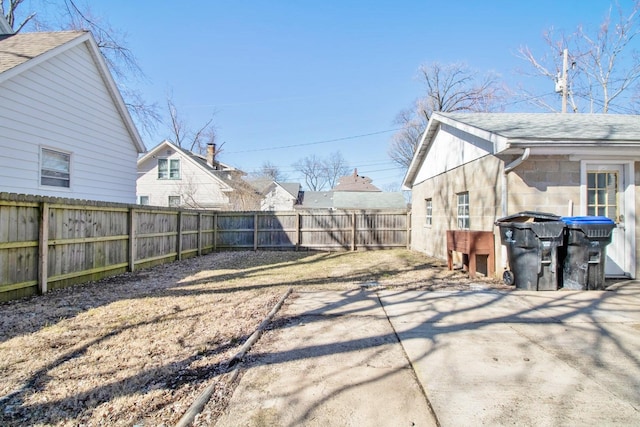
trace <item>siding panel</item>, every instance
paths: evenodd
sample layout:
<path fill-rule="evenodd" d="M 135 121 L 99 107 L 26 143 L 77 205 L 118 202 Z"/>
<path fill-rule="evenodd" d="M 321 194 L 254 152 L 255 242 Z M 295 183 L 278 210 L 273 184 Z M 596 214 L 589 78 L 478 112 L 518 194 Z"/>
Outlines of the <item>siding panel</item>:
<path fill-rule="evenodd" d="M 2 134 L 0 145 L 4 155 L 0 162 L 0 191 L 129 203 L 135 202 L 135 187 L 137 151 L 87 48 L 84 44 L 65 52 L 0 84 L 0 98 L 4 100 L 0 108 L 0 127 Z M 39 185 L 39 149 L 41 145 L 71 153 L 71 190 Z"/>

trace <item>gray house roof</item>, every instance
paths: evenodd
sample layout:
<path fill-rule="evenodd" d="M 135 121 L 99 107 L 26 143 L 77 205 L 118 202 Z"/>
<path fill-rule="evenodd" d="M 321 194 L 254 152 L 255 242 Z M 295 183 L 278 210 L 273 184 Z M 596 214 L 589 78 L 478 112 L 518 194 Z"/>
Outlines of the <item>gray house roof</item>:
<path fill-rule="evenodd" d="M 302 199 L 302 203 L 296 208 L 305 209 L 365 209 L 369 210 L 378 209 L 407 209 L 407 204 L 402 193 L 398 192 L 344 191 L 304 191 Z"/>
<path fill-rule="evenodd" d="M 330 191 L 304 191 L 301 198 L 301 204 L 297 206 L 298 208 L 309 209 L 328 209 L 333 208 L 333 200 L 334 192 Z"/>
<path fill-rule="evenodd" d="M 456 132 L 459 137 L 465 139 L 476 138 L 487 142 L 488 151 L 493 155 L 504 154 L 520 155 L 526 149 L 530 149 L 533 155 L 564 154 L 587 153 L 601 155 L 605 152 L 619 156 L 636 155 L 640 152 L 640 115 L 549 113 L 443 113 L 439 112 L 432 115 L 403 181 L 405 188 L 409 188 L 421 167 L 439 130 L 443 127 L 448 127 Z"/>
<path fill-rule="evenodd" d="M 350 191 L 348 192 L 334 192 L 334 208 L 339 209 L 406 209 L 407 203 L 402 193 L 398 192 L 373 192 L 369 191 L 361 192 Z"/>
<path fill-rule="evenodd" d="M 451 120 L 507 138 L 513 141 L 561 141 L 565 140 L 588 141 L 596 140 L 603 141 L 640 141 L 640 116 L 634 115 L 594 114 L 572 114 L 498 113 L 437 113 L 438 120 L 444 123 Z"/>
<path fill-rule="evenodd" d="M 283 189 L 289 193 L 292 197 L 297 199 L 301 188 L 301 185 L 298 183 L 293 183 L 289 182 L 291 183 L 278 183 Z"/>

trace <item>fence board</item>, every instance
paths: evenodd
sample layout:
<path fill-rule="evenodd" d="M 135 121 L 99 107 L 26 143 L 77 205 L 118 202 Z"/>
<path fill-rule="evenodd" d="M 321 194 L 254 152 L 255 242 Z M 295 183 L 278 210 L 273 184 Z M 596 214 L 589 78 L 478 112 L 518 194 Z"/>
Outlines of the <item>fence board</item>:
<path fill-rule="evenodd" d="M 410 235 L 408 213 L 401 211 L 361 212 L 335 211 L 258 212 L 219 212 L 156 208 L 108 203 L 78 201 L 1 193 L 0 198 L 0 301 L 18 298 L 139 268 L 222 249 L 315 250 L 341 250 L 376 249 L 407 246 Z"/>

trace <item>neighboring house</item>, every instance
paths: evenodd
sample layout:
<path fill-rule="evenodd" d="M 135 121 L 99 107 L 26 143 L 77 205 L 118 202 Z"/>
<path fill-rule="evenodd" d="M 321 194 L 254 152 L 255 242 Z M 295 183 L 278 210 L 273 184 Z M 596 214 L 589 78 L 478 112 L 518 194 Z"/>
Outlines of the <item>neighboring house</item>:
<path fill-rule="evenodd" d="M 5 21 L 0 26 L 0 192 L 6 192 L 112 202 L 136 203 L 136 159 L 145 148 L 91 32 L 51 32 L 10 34 Z"/>
<path fill-rule="evenodd" d="M 242 179 L 245 173 L 215 159 L 215 147 L 212 143 L 208 145 L 206 157 L 193 153 L 165 140 L 138 160 L 138 176 L 137 185 L 138 203 L 146 205 L 180 207 L 213 210 L 258 210 L 260 201 L 260 196 L 255 189 Z"/>
<path fill-rule="evenodd" d="M 404 188 L 412 190 L 412 249 L 446 259 L 446 231 L 463 229 L 493 231 L 495 236 L 496 272 L 500 275 L 507 259 L 499 238 L 499 229 L 493 225 L 496 219 L 524 211 L 548 212 L 559 215 L 604 215 L 616 221 L 611 244 L 607 248 L 606 274 L 610 276 L 637 277 L 640 261 L 637 249 L 639 241 L 636 232 L 640 219 L 636 214 L 637 199 L 640 177 L 640 115 L 462 113 L 433 113 L 404 180 Z"/>
<path fill-rule="evenodd" d="M 407 204 L 403 194 L 399 192 L 383 192 L 372 184 L 372 179 L 367 177 L 358 175 L 356 168 L 352 174 L 339 178 L 338 183 L 331 191 L 305 191 L 301 193 L 300 202 L 295 208 L 300 209 L 361 210 L 381 210 L 396 209 L 407 210 Z"/>
<path fill-rule="evenodd" d="M 377 210 L 396 209 L 407 210 L 407 204 L 402 193 L 398 192 L 349 191 L 303 191 L 300 204 L 296 206 L 296 209 L 310 210 L 315 209 L 346 210 Z"/>
<path fill-rule="evenodd" d="M 372 184 L 372 179 L 367 177 L 358 175 L 357 170 L 355 168 L 353 174 L 339 178 L 338 183 L 333 189 L 333 191 L 348 191 L 371 192 L 380 192 L 381 190 Z"/>
<path fill-rule="evenodd" d="M 260 192 L 262 195 L 260 210 L 264 211 L 291 211 L 299 203 L 301 186 L 299 183 L 281 183 L 274 181 L 269 181 L 268 184 L 262 187 Z"/>

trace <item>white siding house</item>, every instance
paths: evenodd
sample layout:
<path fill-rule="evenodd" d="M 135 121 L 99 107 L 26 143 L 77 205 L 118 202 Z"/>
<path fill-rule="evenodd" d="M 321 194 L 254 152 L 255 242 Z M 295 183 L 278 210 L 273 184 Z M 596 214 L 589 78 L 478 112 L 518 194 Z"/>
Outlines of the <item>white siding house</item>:
<path fill-rule="evenodd" d="M 95 41 L 89 32 L 52 32 L 48 33 L 0 34 L 0 192 L 5 192 L 112 202 L 134 203 L 136 199 L 136 163 L 138 155 L 146 150 Z"/>
<path fill-rule="evenodd" d="M 291 211 L 299 203 L 300 183 L 280 183 L 273 181 L 263 193 L 263 198 L 261 202 L 261 211 Z"/>
<path fill-rule="evenodd" d="M 215 148 L 210 144 L 207 157 L 193 153 L 165 140 L 138 160 L 138 171 L 137 188 L 138 202 L 145 205 L 181 207 L 198 209 L 219 210 L 256 210 L 259 206 L 259 193 L 241 178 L 244 172 L 214 160 Z"/>

